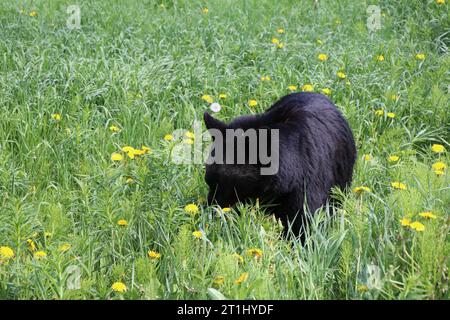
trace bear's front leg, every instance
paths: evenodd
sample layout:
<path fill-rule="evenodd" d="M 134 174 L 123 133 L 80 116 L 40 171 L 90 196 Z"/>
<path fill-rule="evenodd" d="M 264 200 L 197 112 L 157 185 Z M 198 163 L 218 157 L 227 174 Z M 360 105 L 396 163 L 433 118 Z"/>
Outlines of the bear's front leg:
<path fill-rule="evenodd" d="M 293 191 L 288 194 L 281 196 L 278 202 L 279 204 L 275 210 L 275 216 L 282 221 L 284 228 L 284 234 L 287 236 L 293 235 L 298 236 L 303 232 L 302 228 L 305 222 L 304 209 L 303 210 L 304 202 L 304 193 L 300 191 Z"/>

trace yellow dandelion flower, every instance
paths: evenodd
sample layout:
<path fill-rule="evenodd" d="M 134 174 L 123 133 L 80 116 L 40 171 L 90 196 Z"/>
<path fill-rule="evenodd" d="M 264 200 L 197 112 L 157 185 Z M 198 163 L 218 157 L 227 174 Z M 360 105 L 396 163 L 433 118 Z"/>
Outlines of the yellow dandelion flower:
<path fill-rule="evenodd" d="M 425 226 L 421 223 L 417 221 L 413 222 L 408 226 L 412 229 L 416 231 L 421 232 L 425 230 Z"/>
<path fill-rule="evenodd" d="M 354 193 L 358 194 L 362 194 L 364 192 L 371 192 L 371 189 L 369 187 L 365 186 L 358 186 L 360 187 L 355 187 L 353 190 Z"/>
<path fill-rule="evenodd" d="M 389 155 L 388 162 L 396 162 L 400 159 L 399 156 L 394 155 L 391 155 L 390 157 Z"/>
<path fill-rule="evenodd" d="M 434 170 L 434 173 L 438 176 L 444 175 L 445 173 L 445 171 L 443 170 Z"/>
<path fill-rule="evenodd" d="M 379 116 L 383 116 L 384 114 L 384 110 L 382 109 L 379 109 L 375 110 L 375 115 Z"/>
<path fill-rule="evenodd" d="M 247 272 L 245 272 L 241 274 L 238 279 L 235 280 L 235 284 L 239 285 L 240 284 L 244 282 L 248 279 L 249 273 Z"/>
<path fill-rule="evenodd" d="M 409 218 L 405 217 L 403 217 L 400 221 L 401 225 L 404 227 L 410 226 L 411 222 L 411 220 Z"/>
<path fill-rule="evenodd" d="M 323 61 L 327 61 L 328 59 L 328 55 L 323 53 L 320 53 L 317 58 L 319 59 L 317 60 Z"/>
<path fill-rule="evenodd" d="M 113 153 L 111 156 L 111 160 L 114 161 L 121 161 L 123 160 L 123 156 L 121 154 L 117 153 Z"/>
<path fill-rule="evenodd" d="M 172 141 L 174 139 L 173 135 L 169 134 L 166 134 L 163 139 L 166 141 Z"/>
<path fill-rule="evenodd" d="M 119 219 L 121 220 L 118 220 L 117 224 L 122 227 L 128 226 L 128 224 L 127 220 L 123 219 Z"/>
<path fill-rule="evenodd" d="M 126 147 L 122 147 L 122 151 L 125 152 L 130 153 L 128 152 L 133 152 L 137 149 L 133 149 L 135 148 L 128 146 L 124 146 Z"/>
<path fill-rule="evenodd" d="M 247 250 L 247 255 L 257 258 L 261 258 L 263 255 L 263 251 L 260 249 L 256 248 L 252 248 Z"/>
<path fill-rule="evenodd" d="M 203 235 L 202 231 L 197 230 L 197 231 L 192 232 L 192 235 L 195 237 L 193 238 L 200 239 L 204 236 Z"/>
<path fill-rule="evenodd" d="M 196 138 L 195 137 L 194 133 L 190 131 L 188 131 L 185 133 L 185 137 L 192 139 Z"/>
<path fill-rule="evenodd" d="M 407 186 L 403 183 L 396 181 L 397 182 L 392 182 L 391 185 L 394 189 L 402 190 L 406 190 L 407 188 Z"/>
<path fill-rule="evenodd" d="M 51 115 L 52 119 L 54 119 L 56 121 L 60 121 L 62 117 L 59 113 L 56 113 Z"/>
<path fill-rule="evenodd" d="M 435 215 L 431 212 L 429 211 L 425 211 L 427 212 L 423 212 L 419 213 L 419 217 L 420 216 L 427 219 L 435 219 L 437 218 L 436 215 Z"/>
<path fill-rule="evenodd" d="M 127 288 L 125 284 L 121 282 L 115 282 L 111 287 L 111 288 L 114 292 L 123 293 L 127 291 Z"/>
<path fill-rule="evenodd" d="M 323 94 L 328 95 L 328 96 L 331 95 L 331 89 L 327 88 L 324 88 L 321 90 Z"/>
<path fill-rule="evenodd" d="M 214 102 L 213 98 L 209 95 L 204 94 L 206 95 L 204 95 L 200 98 L 208 103 L 212 103 Z"/>
<path fill-rule="evenodd" d="M 38 15 L 37 11 L 31 11 L 29 14 L 30 17 L 36 17 Z"/>
<path fill-rule="evenodd" d="M 415 57 L 417 60 L 421 60 L 421 61 L 425 60 L 425 54 L 421 53 L 418 53 L 418 55 L 417 53 Z"/>
<path fill-rule="evenodd" d="M 218 99 L 227 99 L 227 94 L 223 93 L 220 93 L 218 97 L 220 98 Z"/>
<path fill-rule="evenodd" d="M 145 152 L 144 150 L 135 149 L 131 152 L 128 152 L 128 156 L 132 159 L 135 157 L 133 156 L 141 156 L 146 153 Z M 132 155 L 133 157 L 130 156 Z"/>
<path fill-rule="evenodd" d="M 393 101 L 395 101 L 399 99 L 399 96 L 394 94 L 390 96 L 390 99 Z"/>
<path fill-rule="evenodd" d="M 161 258 L 161 254 L 155 251 L 151 250 L 149 251 L 148 252 L 148 257 L 151 259 L 156 260 Z"/>
<path fill-rule="evenodd" d="M 36 245 L 35 242 L 31 239 L 27 239 L 26 241 L 28 245 L 30 251 L 36 251 L 37 247 L 36 249 Z"/>
<path fill-rule="evenodd" d="M 248 104 L 250 107 L 254 107 L 258 105 L 258 104 L 257 100 L 251 99 L 248 101 Z"/>
<path fill-rule="evenodd" d="M 261 79 L 261 81 L 270 81 L 271 79 L 271 77 L 269 76 L 262 76 Z"/>
<path fill-rule="evenodd" d="M 284 44 L 280 42 L 280 43 L 277 44 L 277 48 L 280 49 L 282 49 L 284 46 Z"/>
<path fill-rule="evenodd" d="M 274 37 L 274 39 L 273 37 L 271 41 L 272 43 L 273 44 L 279 44 L 280 43 L 279 39 Z"/>
<path fill-rule="evenodd" d="M 120 128 L 114 125 L 111 125 L 109 128 L 109 130 L 112 132 L 116 132 L 114 133 L 120 132 Z"/>
<path fill-rule="evenodd" d="M 304 84 L 301 88 L 302 91 L 307 92 L 312 92 L 314 89 L 313 85 L 309 84 Z"/>
<path fill-rule="evenodd" d="M 239 263 L 243 263 L 244 262 L 244 258 L 239 254 L 237 253 L 233 253 L 232 256 L 237 259 Z"/>
<path fill-rule="evenodd" d="M 193 204 L 189 204 L 184 207 L 184 211 L 190 214 L 194 215 L 198 213 L 199 211 L 199 209 L 197 205 L 192 203 Z"/>
<path fill-rule="evenodd" d="M 207 7 L 203 7 L 205 8 L 202 8 L 202 13 L 205 14 L 209 13 L 209 9 Z"/>
<path fill-rule="evenodd" d="M 289 85 L 288 88 L 290 91 L 296 91 L 297 90 L 297 86 L 295 85 Z"/>
<path fill-rule="evenodd" d="M 144 154 L 149 153 L 151 153 L 152 150 L 150 150 L 152 149 L 146 146 L 142 146 L 141 148 L 142 152 L 146 153 Z"/>
<path fill-rule="evenodd" d="M 440 5 L 445 4 L 445 0 L 436 0 L 436 3 Z"/>
<path fill-rule="evenodd" d="M 361 284 L 357 286 L 357 291 L 358 291 L 362 293 L 364 293 L 368 291 L 370 289 L 365 285 Z"/>
<path fill-rule="evenodd" d="M 122 151 L 127 153 L 132 152 L 135 150 L 133 147 L 129 146 L 125 146 L 121 148 Z"/>
<path fill-rule="evenodd" d="M 346 77 L 346 74 L 345 73 L 340 71 L 341 72 L 337 72 L 337 74 L 336 74 L 338 78 L 343 79 L 347 78 Z"/>
<path fill-rule="evenodd" d="M 224 276 L 216 276 L 213 281 L 213 284 L 216 286 L 221 286 L 223 285 L 225 280 Z"/>
<path fill-rule="evenodd" d="M 381 62 L 385 60 L 384 56 L 383 55 L 379 55 L 376 57 L 377 61 Z"/>
<path fill-rule="evenodd" d="M 242 256 L 238 253 L 233 253 L 231 256 L 235 258 L 236 258 L 239 263 L 244 263 L 244 257 Z"/>
<path fill-rule="evenodd" d="M 440 170 L 442 171 L 446 169 L 447 167 L 447 165 L 443 162 L 437 162 L 433 164 L 432 165 L 432 169 L 436 171 L 436 170 Z"/>
<path fill-rule="evenodd" d="M 367 154 L 363 155 L 364 162 L 365 161 L 370 161 L 372 159 L 371 155 Z"/>
<path fill-rule="evenodd" d="M 63 244 L 59 246 L 58 250 L 62 253 L 66 252 L 71 248 L 71 244 L 67 243 L 63 243 Z"/>
<path fill-rule="evenodd" d="M 134 156 L 139 156 L 144 154 L 147 153 L 143 150 L 135 149 L 134 148 L 132 149 L 127 152 L 126 152 L 128 157 L 131 159 L 133 159 L 136 157 Z"/>
<path fill-rule="evenodd" d="M 231 211 L 231 208 L 227 207 L 223 208 L 222 207 L 222 212 L 227 213 Z"/>
<path fill-rule="evenodd" d="M 45 258 L 47 257 L 47 253 L 44 251 L 38 251 L 34 253 L 34 258 L 38 260 L 41 259 Z"/>
<path fill-rule="evenodd" d="M 392 112 L 389 112 L 386 114 L 388 118 L 395 118 L 396 114 Z"/>
<path fill-rule="evenodd" d="M 443 145 L 439 144 L 433 144 L 431 148 L 431 150 L 435 153 L 441 153 L 445 152 L 445 147 Z"/>
<path fill-rule="evenodd" d="M 282 28 L 278 28 L 280 29 L 277 29 L 277 33 L 280 34 L 284 34 L 285 32 L 286 31 Z"/>
<path fill-rule="evenodd" d="M 14 258 L 15 255 L 14 250 L 7 246 L 1 246 L 0 249 L 0 262 L 5 261 L 7 261 L 13 258 Z"/>

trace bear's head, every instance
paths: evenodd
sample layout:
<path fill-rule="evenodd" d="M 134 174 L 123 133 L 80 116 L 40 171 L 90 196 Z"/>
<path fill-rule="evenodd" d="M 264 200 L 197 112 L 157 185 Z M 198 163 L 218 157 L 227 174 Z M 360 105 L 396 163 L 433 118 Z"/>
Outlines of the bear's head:
<path fill-rule="evenodd" d="M 264 174 L 263 168 L 267 168 L 268 161 L 273 159 L 274 154 L 271 142 L 271 134 L 269 129 L 260 127 L 255 116 L 245 116 L 237 118 L 228 124 L 214 118 L 205 111 L 204 118 L 205 125 L 212 137 L 213 142 L 209 156 L 206 162 L 205 180 L 209 187 L 208 204 L 216 203 L 222 207 L 229 207 L 237 203 L 263 196 L 270 190 L 270 175 Z"/>

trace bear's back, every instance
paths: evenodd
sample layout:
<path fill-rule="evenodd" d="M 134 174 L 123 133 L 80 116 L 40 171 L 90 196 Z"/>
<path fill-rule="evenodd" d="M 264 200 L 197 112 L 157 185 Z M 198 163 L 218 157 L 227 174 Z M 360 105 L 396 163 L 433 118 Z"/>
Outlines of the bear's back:
<path fill-rule="evenodd" d="M 265 114 L 271 117 L 275 120 L 280 120 L 284 122 L 288 117 L 305 115 L 305 113 L 323 117 L 327 117 L 331 116 L 332 118 L 336 117 L 343 118 L 339 111 L 331 101 L 325 95 L 316 93 L 306 92 L 301 92 L 299 93 L 294 93 L 283 97 L 267 110 Z"/>
<path fill-rule="evenodd" d="M 271 123 L 282 130 L 303 132 L 312 139 L 318 142 L 322 139 L 330 138 L 339 140 L 343 139 L 347 141 L 350 145 L 354 144 L 352 132 L 345 118 L 333 103 L 324 95 L 316 93 L 305 92 L 289 94 L 277 102 L 264 113 L 265 123 L 267 124 Z"/>

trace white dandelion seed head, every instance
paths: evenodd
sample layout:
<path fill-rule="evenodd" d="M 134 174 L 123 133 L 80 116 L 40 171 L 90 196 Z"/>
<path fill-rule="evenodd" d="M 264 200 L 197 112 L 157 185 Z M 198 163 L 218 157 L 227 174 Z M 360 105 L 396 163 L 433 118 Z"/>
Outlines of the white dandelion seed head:
<path fill-rule="evenodd" d="M 216 113 L 220 111 L 221 109 L 221 105 L 219 103 L 215 102 L 211 104 L 210 107 L 211 111 L 215 112 Z"/>

